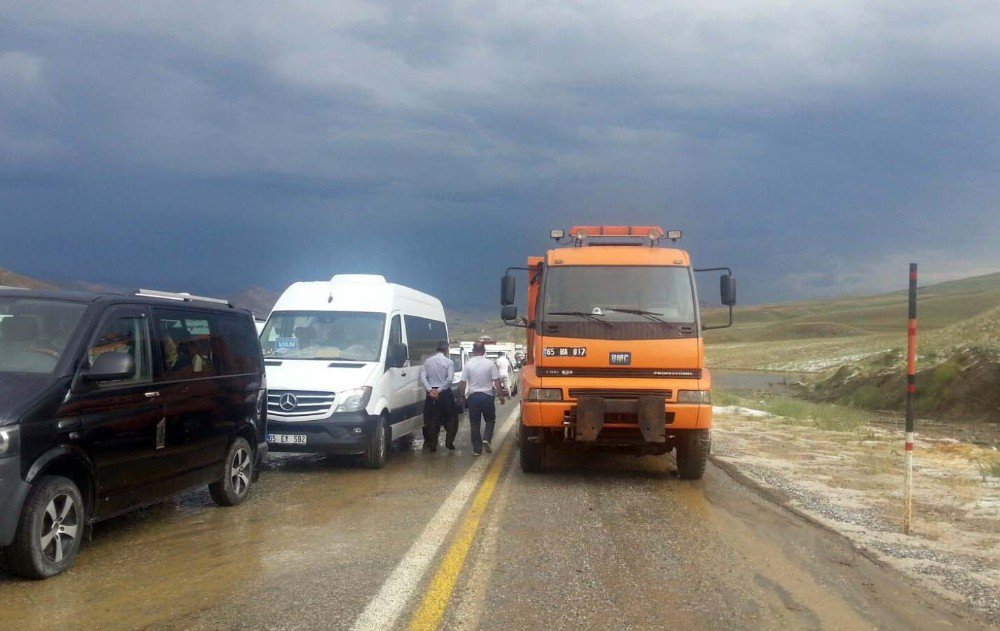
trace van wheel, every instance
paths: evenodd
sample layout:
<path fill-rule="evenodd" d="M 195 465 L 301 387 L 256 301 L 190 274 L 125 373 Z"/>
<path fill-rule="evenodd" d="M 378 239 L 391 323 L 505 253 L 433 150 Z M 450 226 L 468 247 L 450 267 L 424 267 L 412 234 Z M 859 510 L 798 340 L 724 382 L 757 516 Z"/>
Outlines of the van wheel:
<path fill-rule="evenodd" d="M 230 446 L 226 456 L 224 474 L 222 479 L 209 485 L 209 490 L 212 498 L 219 506 L 234 506 L 243 502 L 249 493 L 253 476 L 253 453 L 249 443 L 243 437 L 237 437 Z"/>
<path fill-rule="evenodd" d="M 536 435 L 533 431 L 525 427 L 519 421 L 518 430 L 519 458 L 522 471 L 528 473 L 537 473 L 542 471 L 544 467 L 544 444 L 541 442 L 529 442 L 528 438 Z M 536 436 L 541 437 L 539 432 Z"/>
<path fill-rule="evenodd" d="M 71 567 L 80 548 L 86 523 L 85 507 L 80 491 L 72 481 L 60 476 L 43 476 L 34 483 L 21 514 L 14 540 L 7 550 L 7 559 L 12 570 L 17 574 L 30 579 L 45 579 L 58 574 Z"/>
<path fill-rule="evenodd" d="M 689 430 L 678 433 L 676 447 L 676 460 L 680 479 L 697 480 L 702 478 L 706 467 L 707 456 L 710 452 L 711 442 L 710 430 Z"/>
<path fill-rule="evenodd" d="M 381 416 L 376 420 L 376 425 L 367 445 L 363 456 L 364 464 L 367 468 L 376 469 L 384 467 L 387 459 L 388 445 L 390 441 L 390 430 L 385 416 Z"/>

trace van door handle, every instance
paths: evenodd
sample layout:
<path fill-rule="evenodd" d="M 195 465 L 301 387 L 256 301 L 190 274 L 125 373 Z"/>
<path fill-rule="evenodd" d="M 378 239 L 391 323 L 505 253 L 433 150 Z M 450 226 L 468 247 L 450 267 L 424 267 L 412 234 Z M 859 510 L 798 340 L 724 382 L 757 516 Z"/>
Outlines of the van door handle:
<path fill-rule="evenodd" d="M 82 421 L 79 419 L 67 419 L 58 421 L 58 429 L 62 431 L 73 431 L 79 429 L 82 425 Z"/>
<path fill-rule="evenodd" d="M 404 371 L 405 372 L 401 372 L 401 376 L 405 377 L 407 373 Z"/>
<path fill-rule="evenodd" d="M 150 391 L 152 392 L 148 392 L 144 393 L 144 396 L 148 399 L 152 399 L 157 398 L 161 395 L 159 391 Z"/>

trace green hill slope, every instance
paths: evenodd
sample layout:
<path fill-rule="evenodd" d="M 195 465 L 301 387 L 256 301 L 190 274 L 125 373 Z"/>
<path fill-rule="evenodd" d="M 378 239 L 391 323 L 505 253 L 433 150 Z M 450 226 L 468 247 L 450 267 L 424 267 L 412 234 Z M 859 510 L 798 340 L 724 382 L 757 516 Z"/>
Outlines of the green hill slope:
<path fill-rule="evenodd" d="M 897 332 L 905 329 L 907 313 L 907 292 L 905 290 L 874 296 L 860 296 L 801 302 L 742 307 L 737 308 L 734 327 L 707 333 L 706 343 L 769 341 L 815 337 L 840 337 Z M 929 285 L 919 288 L 919 318 L 921 330 L 928 331 L 944 327 L 973 317 L 1000 306 L 1000 272 L 987 275 Z M 724 314 L 718 309 L 706 310 L 706 322 L 723 322 Z"/>

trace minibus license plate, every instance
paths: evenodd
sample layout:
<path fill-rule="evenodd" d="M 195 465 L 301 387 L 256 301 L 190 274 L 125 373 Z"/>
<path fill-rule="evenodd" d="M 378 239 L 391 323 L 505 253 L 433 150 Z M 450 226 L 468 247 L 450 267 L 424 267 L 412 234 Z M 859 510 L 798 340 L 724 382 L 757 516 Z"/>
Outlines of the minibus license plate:
<path fill-rule="evenodd" d="M 295 434 L 296 435 L 286 434 L 268 434 L 268 442 L 274 444 L 307 444 L 307 435 Z"/>

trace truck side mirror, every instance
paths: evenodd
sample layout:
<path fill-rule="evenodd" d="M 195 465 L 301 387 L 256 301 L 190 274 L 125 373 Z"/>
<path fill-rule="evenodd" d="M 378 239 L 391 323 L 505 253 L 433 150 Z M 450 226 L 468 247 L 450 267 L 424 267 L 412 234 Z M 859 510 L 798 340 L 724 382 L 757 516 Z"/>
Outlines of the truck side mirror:
<path fill-rule="evenodd" d="M 517 318 L 517 306 L 513 304 L 507 304 L 502 307 L 501 312 L 501 319 L 506 322 L 512 321 Z"/>
<path fill-rule="evenodd" d="M 506 307 L 506 306 L 515 304 L 516 284 L 516 278 L 509 274 L 502 277 L 501 286 L 501 305 Z"/>
<path fill-rule="evenodd" d="M 731 307 L 737 303 L 737 295 L 736 278 L 731 275 L 724 275 L 720 277 L 720 286 L 721 300 L 722 304 Z"/>
<path fill-rule="evenodd" d="M 408 358 L 408 349 L 406 345 L 401 343 L 394 343 L 389 345 L 387 352 L 387 357 L 386 362 L 388 367 L 393 368 L 400 368 L 404 366 Z"/>

